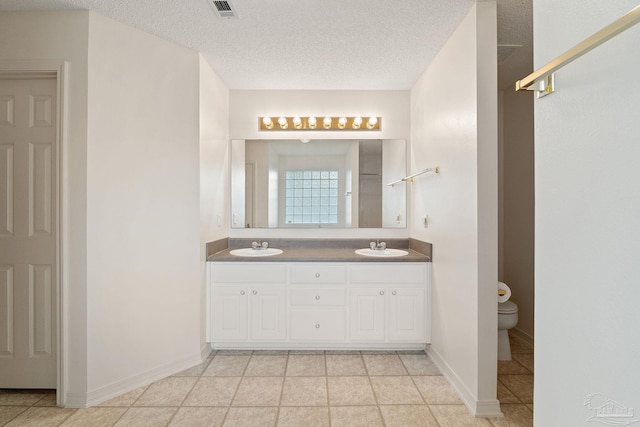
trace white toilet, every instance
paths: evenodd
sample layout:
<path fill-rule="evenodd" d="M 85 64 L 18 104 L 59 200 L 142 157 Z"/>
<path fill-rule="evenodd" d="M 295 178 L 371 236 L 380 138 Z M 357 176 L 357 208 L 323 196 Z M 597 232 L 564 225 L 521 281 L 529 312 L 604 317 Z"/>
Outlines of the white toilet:
<path fill-rule="evenodd" d="M 498 299 L 505 302 L 498 302 L 498 360 L 511 360 L 511 351 L 508 330 L 516 326 L 518 322 L 518 306 L 513 302 L 508 300 L 511 293 L 509 288 L 504 283 L 500 283 L 498 288 L 502 289 L 506 288 L 508 290 L 506 298 L 502 297 Z"/>

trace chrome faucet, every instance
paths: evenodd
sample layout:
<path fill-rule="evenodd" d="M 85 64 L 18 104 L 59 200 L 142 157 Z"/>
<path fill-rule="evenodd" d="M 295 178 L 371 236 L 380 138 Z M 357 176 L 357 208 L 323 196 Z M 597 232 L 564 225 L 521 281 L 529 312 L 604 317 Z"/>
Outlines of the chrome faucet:
<path fill-rule="evenodd" d="M 263 249 L 267 249 L 269 245 L 267 241 L 262 242 L 261 240 L 256 241 L 258 242 L 254 241 L 252 243 L 252 249 L 257 250 Z"/>
<path fill-rule="evenodd" d="M 373 250 L 385 250 L 386 248 L 386 244 L 385 242 L 381 242 L 378 240 L 375 241 L 377 242 L 370 242 L 370 249 Z"/>

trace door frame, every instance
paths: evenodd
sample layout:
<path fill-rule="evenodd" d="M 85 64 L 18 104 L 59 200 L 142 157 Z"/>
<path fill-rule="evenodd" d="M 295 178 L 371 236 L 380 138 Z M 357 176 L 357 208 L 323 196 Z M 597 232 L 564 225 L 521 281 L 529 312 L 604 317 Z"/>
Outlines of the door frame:
<path fill-rule="evenodd" d="M 57 287 L 54 302 L 57 308 L 56 330 L 57 352 L 56 358 L 57 374 L 57 384 L 56 389 L 58 406 L 64 406 L 66 391 L 66 349 L 68 327 L 66 307 L 65 303 L 68 286 L 67 269 L 67 257 L 69 241 L 67 233 L 67 210 L 68 198 L 65 178 L 67 174 L 66 164 L 67 148 L 67 114 L 68 62 L 51 60 L 0 60 L 0 79 L 30 79 L 55 78 L 56 82 L 57 109 L 56 122 L 56 173 L 55 177 L 57 216 L 54 226 L 56 230 L 56 254 L 55 258 Z"/>

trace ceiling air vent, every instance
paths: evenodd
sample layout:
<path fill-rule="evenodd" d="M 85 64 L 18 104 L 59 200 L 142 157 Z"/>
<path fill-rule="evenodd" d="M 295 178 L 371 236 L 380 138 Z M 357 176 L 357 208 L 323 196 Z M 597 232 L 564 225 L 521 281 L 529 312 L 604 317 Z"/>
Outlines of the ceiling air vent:
<path fill-rule="evenodd" d="M 218 16 L 222 18 L 238 18 L 238 16 L 234 9 L 232 4 L 228 1 L 215 1 L 209 0 L 210 4 Z"/>

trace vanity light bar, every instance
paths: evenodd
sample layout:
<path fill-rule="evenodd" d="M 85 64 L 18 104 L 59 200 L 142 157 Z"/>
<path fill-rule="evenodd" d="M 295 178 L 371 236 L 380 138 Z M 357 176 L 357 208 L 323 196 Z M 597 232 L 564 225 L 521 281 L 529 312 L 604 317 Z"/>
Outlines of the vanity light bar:
<path fill-rule="evenodd" d="M 305 117 L 301 116 L 262 116 L 258 118 L 259 131 L 307 131 L 311 130 L 324 131 L 351 131 L 355 130 L 366 131 L 381 131 L 381 117 L 375 116 L 361 117 L 363 116 L 355 116 L 351 117 L 345 116 L 327 116 L 321 117 L 309 116 Z"/>

